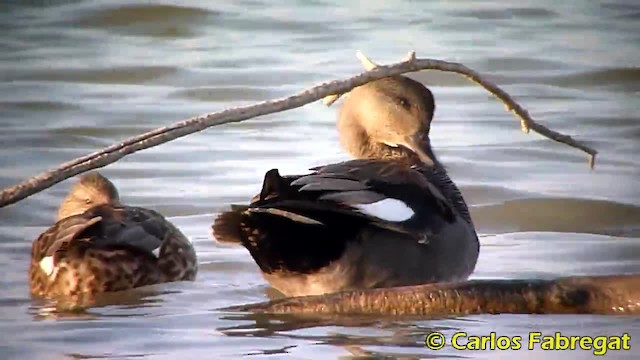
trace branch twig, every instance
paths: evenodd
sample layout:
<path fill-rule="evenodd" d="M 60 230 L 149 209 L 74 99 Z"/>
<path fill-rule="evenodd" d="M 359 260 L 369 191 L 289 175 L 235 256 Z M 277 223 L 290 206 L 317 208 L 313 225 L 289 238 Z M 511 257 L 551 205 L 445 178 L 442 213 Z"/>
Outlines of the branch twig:
<path fill-rule="evenodd" d="M 494 94 L 507 105 L 507 109 L 512 111 L 520 117 L 523 130 L 527 131 L 531 129 L 546 137 L 579 149 L 589 154 L 592 168 L 597 151 L 574 140 L 570 137 L 551 130 L 533 121 L 526 111 L 505 92 L 497 86 L 481 78 L 479 74 L 461 64 L 432 59 L 415 59 L 415 52 L 410 52 L 406 60 L 392 65 L 378 66 L 361 54 L 357 55 L 370 70 L 347 79 L 328 82 L 310 88 L 292 96 L 229 109 L 217 112 L 205 114 L 188 119 L 136 136 L 93 153 L 62 164 L 56 168 L 49 170 L 3 190 L 0 194 L 0 208 L 9 205 L 52 186 L 66 179 L 92 169 L 103 167 L 116 161 L 129 154 L 159 145 L 213 126 L 241 121 L 255 117 L 300 107 L 333 94 L 342 94 L 366 83 L 386 77 L 420 70 L 429 69 L 458 73 L 464 75 Z"/>
<path fill-rule="evenodd" d="M 496 85 L 483 78 L 476 72 L 461 64 L 454 63 L 450 63 L 450 67 L 433 69 L 461 74 L 484 88 L 503 102 L 507 111 L 512 112 L 521 120 L 521 130 L 526 133 L 532 130 L 552 140 L 577 148 L 589 154 L 589 165 L 592 170 L 595 165 L 596 150 L 581 143 L 575 140 L 570 136 L 559 133 L 544 126 L 533 120 L 527 111 L 514 100 L 511 96 Z M 358 51 L 356 55 L 366 70 L 370 70 L 377 69 L 379 66 L 365 56 L 362 52 Z M 421 66 L 424 60 L 420 59 L 416 59 L 414 51 L 410 51 L 403 62 L 414 63 L 420 68 L 425 69 L 429 68 Z M 343 94 L 335 94 L 327 96 L 323 99 L 323 103 L 328 106 L 332 105 Z"/>
<path fill-rule="evenodd" d="M 361 51 L 357 51 L 356 56 L 361 62 L 364 68 L 368 71 L 372 70 L 378 67 L 378 65 L 365 56 Z M 327 96 L 323 99 L 323 103 L 328 106 L 332 105 L 336 101 L 344 94 L 334 94 Z M 415 60 L 415 51 L 410 51 L 405 59 L 403 59 L 404 62 L 411 61 Z"/>

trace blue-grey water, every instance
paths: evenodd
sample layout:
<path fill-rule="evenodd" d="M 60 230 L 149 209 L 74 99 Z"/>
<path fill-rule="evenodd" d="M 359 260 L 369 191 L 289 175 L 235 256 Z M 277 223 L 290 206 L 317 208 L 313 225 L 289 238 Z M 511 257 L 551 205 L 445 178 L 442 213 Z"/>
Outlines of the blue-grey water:
<path fill-rule="evenodd" d="M 323 0 L 161 1 L 2 1 L 0 5 L 0 187 L 5 187 L 64 162 L 132 136 L 195 115 L 291 94 L 318 83 L 359 73 L 362 68 L 353 54 L 359 49 L 381 64 L 398 61 L 412 48 L 420 56 L 460 62 L 488 76 L 513 95 L 539 122 L 580 139 L 600 152 L 595 170 L 589 170 L 585 153 L 519 130 L 519 122 L 484 90 L 455 75 L 427 72 L 412 75 L 431 86 L 438 105 L 432 132 L 433 145 L 470 204 L 483 247 L 474 278 L 546 278 L 566 275 L 640 273 L 640 2 L 632 0 L 590 1 L 327 1 Z M 472 335 L 524 335 L 531 331 L 572 335 L 631 335 L 632 351 L 609 351 L 607 357 L 636 359 L 640 345 L 640 319 L 636 317 L 572 316 L 462 316 L 419 321 L 389 318 L 365 321 L 317 322 L 291 318 L 254 317 L 217 312 L 219 307 L 265 300 L 270 292 L 245 249 L 215 243 L 208 232 L 215 214 L 231 203 L 243 203 L 259 189 L 265 171 L 277 166 L 285 173 L 348 158 L 339 145 L 335 128 L 336 106 L 327 108 L 318 101 L 303 108 L 210 129 L 124 158 L 102 170 L 118 185 L 124 202 L 160 210 L 193 240 L 201 263 L 197 282 L 168 284 L 137 290 L 106 305 L 75 315 L 53 313 L 47 304 L 30 298 L 26 277 L 31 241 L 52 223 L 57 205 L 71 184 L 69 180 L 0 211 L 0 359 L 119 358 L 361 358 L 386 356 L 408 358 L 455 357 L 488 358 L 592 358 L 592 351 L 459 351 L 449 346 L 436 352 L 423 347 L 423 336 L 434 328 L 449 336 L 460 330 Z"/>

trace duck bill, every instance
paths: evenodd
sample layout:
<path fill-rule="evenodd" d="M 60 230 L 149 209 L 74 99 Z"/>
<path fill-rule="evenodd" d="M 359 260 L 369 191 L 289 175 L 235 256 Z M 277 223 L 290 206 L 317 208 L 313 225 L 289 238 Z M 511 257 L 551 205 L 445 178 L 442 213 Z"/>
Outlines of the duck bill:
<path fill-rule="evenodd" d="M 423 163 L 428 166 L 434 166 L 435 164 L 433 154 L 431 150 L 430 141 L 428 137 L 416 136 L 406 136 L 402 145 L 413 152 L 414 152 Z"/>

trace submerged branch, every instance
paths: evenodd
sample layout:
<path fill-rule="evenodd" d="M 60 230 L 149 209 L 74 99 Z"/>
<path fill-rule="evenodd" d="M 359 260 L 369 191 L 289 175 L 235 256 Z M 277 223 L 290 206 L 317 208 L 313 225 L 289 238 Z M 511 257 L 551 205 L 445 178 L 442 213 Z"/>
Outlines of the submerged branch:
<path fill-rule="evenodd" d="M 269 302 L 237 306 L 219 309 L 223 311 L 280 314 L 386 315 L 437 316 L 475 314 L 497 314 L 501 313 L 522 314 L 640 314 L 640 275 L 612 275 L 602 276 L 567 277 L 553 280 L 474 280 L 455 283 L 443 283 L 393 288 L 358 290 L 315 296 L 287 298 Z"/>
<path fill-rule="evenodd" d="M 386 77 L 411 72 L 428 69 L 459 73 L 468 77 L 479 84 L 499 98 L 522 119 L 522 125 L 525 130 L 531 129 L 551 139 L 577 148 L 591 155 L 590 162 L 592 166 L 597 152 L 565 135 L 553 131 L 533 121 L 525 110 L 506 93 L 497 86 L 481 78 L 479 74 L 461 64 L 432 59 L 416 59 L 414 53 L 410 52 L 406 60 L 395 64 L 380 66 L 376 66 L 369 59 L 362 61 L 373 69 L 347 79 L 328 82 L 310 88 L 292 96 L 229 109 L 217 112 L 205 114 L 191 118 L 136 136 L 93 153 L 62 164 L 57 167 L 25 180 L 19 184 L 3 189 L 0 195 L 0 208 L 9 205 L 50 187 L 66 179 L 90 170 L 106 166 L 132 153 L 159 145 L 213 126 L 241 121 L 255 117 L 300 107 L 333 94 L 343 94 L 358 86 Z M 360 59 L 367 58 L 359 54 Z"/>

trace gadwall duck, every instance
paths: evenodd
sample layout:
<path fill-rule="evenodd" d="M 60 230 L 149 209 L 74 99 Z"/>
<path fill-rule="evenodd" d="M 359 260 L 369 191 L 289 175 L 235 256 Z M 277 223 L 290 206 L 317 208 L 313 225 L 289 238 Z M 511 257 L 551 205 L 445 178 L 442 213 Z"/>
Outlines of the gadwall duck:
<path fill-rule="evenodd" d="M 29 275 L 32 295 L 48 297 L 68 297 L 124 290 L 158 283 L 185 280 L 194 280 L 197 272 L 197 257 L 191 243 L 178 229 L 157 212 L 145 208 L 126 206 L 120 203 L 117 189 L 107 178 L 97 172 L 82 174 L 62 203 L 57 214 L 57 222 L 43 233 L 33 242 Z"/>
<path fill-rule="evenodd" d="M 246 247 L 271 286 L 288 296 L 314 295 L 354 289 L 400 286 L 466 279 L 474 270 L 479 252 L 479 243 L 468 209 L 460 192 L 434 154 L 428 136 L 435 108 L 434 98 L 430 90 L 418 82 L 403 76 L 395 76 L 369 83 L 352 90 L 341 107 L 337 125 L 342 146 L 357 159 L 315 168 L 307 175 L 281 176 L 275 168 L 266 173 L 260 194 L 256 195 L 248 206 L 233 206 L 231 210 L 218 215 L 212 228 L 214 237 L 221 242 L 238 243 Z"/>

